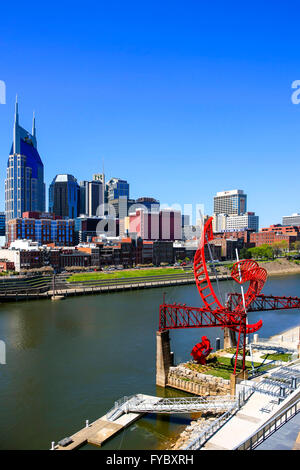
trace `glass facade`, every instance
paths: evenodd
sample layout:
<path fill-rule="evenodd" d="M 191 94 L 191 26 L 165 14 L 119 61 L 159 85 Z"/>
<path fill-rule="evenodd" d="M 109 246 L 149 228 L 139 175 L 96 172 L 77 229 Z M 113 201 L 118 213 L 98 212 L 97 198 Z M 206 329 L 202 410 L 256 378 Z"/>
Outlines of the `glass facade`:
<path fill-rule="evenodd" d="M 35 125 L 35 119 L 33 122 L 33 128 L 31 134 L 19 125 L 18 106 L 16 102 L 13 142 L 7 164 L 7 171 L 5 183 L 5 209 L 6 223 L 10 220 L 18 217 L 22 217 L 22 213 L 26 211 L 45 211 L 45 195 L 44 172 L 44 167 L 37 149 L 37 143 Z"/>
<path fill-rule="evenodd" d="M 129 185 L 127 181 L 116 178 L 113 178 L 109 180 L 108 185 L 108 201 L 118 199 L 122 196 L 126 196 L 129 200 Z"/>
<path fill-rule="evenodd" d="M 64 175 L 56 175 L 51 184 L 49 188 L 49 212 L 51 212 L 58 216 L 72 219 L 76 218 L 79 214 L 80 210 L 80 188 L 75 177 L 71 175 L 66 174 Z"/>

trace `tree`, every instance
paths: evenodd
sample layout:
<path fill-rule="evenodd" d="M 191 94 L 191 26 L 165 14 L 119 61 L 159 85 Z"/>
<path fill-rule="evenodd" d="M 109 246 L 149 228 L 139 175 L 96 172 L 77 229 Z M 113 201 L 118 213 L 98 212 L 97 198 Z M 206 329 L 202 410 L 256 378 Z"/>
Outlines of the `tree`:
<path fill-rule="evenodd" d="M 243 247 L 240 251 L 240 259 L 250 259 L 252 258 L 252 254 L 250 250 L 245 247 Z"/>
<path fill-rule="evenodd" d="M 263 244 L 263 245 L 251 248 L 249 250 L 252 255 L 253 258 L 262 259 L 273 259 L 274 257 L 274 252 L 272 246 L 265 244 Z"/>
<path fill-rule="evenodd" d="M 272 246 L 275 256 L 282 254 L 282 252 L 287 251 L 288 247 L 288 243 L 287 240 L 280 240 L 282 241 L 277 241 L 272 244 Z"/>
<path fill-rule="evenodd" d="M 293 249 L 296 251 L 300 251 L 300 241 L 295 241 L 292 245 Z"/>

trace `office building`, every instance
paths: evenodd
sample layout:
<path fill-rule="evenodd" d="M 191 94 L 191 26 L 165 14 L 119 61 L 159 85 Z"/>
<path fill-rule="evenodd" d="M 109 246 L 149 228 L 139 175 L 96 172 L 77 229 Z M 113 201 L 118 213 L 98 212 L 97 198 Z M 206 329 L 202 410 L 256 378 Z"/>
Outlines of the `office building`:
<path fill-rule="evenodd" d="M 57 215 L 67 218 L 73 219 L 77 217 L 79 212 L 80 206 L 80 190 L 79 186 L 75 177 L 69 174 L 58 174 L 53 180 L 49 188 L 49 212 L 52 212 Z"/>
<path fill-rule="evenodd" d="M 148 212 L 159 212 L 160 208 L 160 202 L 157 200 L 153 198 L 149 197 L 141 197 L 137 199 L 136 200 L 134 204 L 134 209 L 138 209 L 139 208 L 148 210 Z"/>
<path fill-rule="evenodd" d="M 219 215 L 217 214 L 240 215 L 246 213 L 247 209 L 247 195 L 241 190 L 234 190 L 219 192 L 217 194 L 214 198 L 214 214 Z"/>
<path fill-rule="evenodd" d="M 119 219 L 115 219 L 108 216 L 98 217 L 91 217 L 81 216 L 75 219 L 75 239 L 76 243 L 80 243 L 87 242 L 91 241 L 93 237 L 96 237 L 101 235 L 112 236 L 119 236 Z"/>
<path fill-rule="evenodd" d="M 234 231 L 240 231 L 249 230 L 258 231 L 259 227 L 259 217 L 253 212 L 248 212 L 241 215 L 214 214 L 213 225 L 213 232 Z"/>
<path fill-rule="evenodd" d="M 56 246 L 70 246 L 74 245 L 74 220 L 70 219 L 40 218 L 33 218 L 31 212 L 31 217 L 26 217 L 25 213 L 22 218 L 11 219 L 7 225 L 7 239 L 8 245 L 10 245 L 17 240 L 31 240 L 32 242 L 36 242 L 40 245 L 54 244 Z"/>
<path fill-rule="evenodd" d="M 282 225 L 285 226 L 300 226 L 300 215 L 299 213 L 295 213 L 289 216 L 284 216 L 282 219 Z"/>
<path fill-rule="evenodd" d="M 0 212 L 0 237 L 6 236 L 5 235 L 5 212 Z"/>
<path fill-rule="evenodd" d="M 103 208 L 104 200 L 104 184 L 99 180 L 94 180 L 92 181 L 84 181 L 80 182 L 79 187 L 80 198 L 79 207 L 79 215 L 94 216 L 100 216 L 104 214 L 104 206 Z"/>
<path fill-rule="evenodd" d="M 37 148 L 37 142 L 35 122 L 35 117 L 33 117 L 32 134 L 19 125 L 19 120 L 18 103 L 16 100 L 15 111 L 13 141 L 8 160 L 7 167 L 7 173 L 5 183 L 5 207 L 6 225 L 10 219 L 21 217 L 24 211 L 45 211 L 45 195 L 44 172 L 44 167 Z"/>
<path fill-rule="evenodd" d="M 182 236 L 181 230 L 181 212 L 170 209 L 164 209 L 159 212 L 149 213 L 146 211 L 141 209 L 137 209 L 134 213 L 129 213 L 129 233 L 132 234 L 136 233 L 138 238 L 139 237 L 146 240 L 181 240 Z"/>
<path fill-rule="evenodd" d="M 117 178 L 112 178 L 108 181 L 107 186 L 108 203 L 109 202 L 118 199 L 121 197 L 127 197 L 128 200 L 129 198 L 129 186 L 128 181 Z"/>
<path fill-rule="evenodd" d="M 135 203 L 136 201 L 132 199 L 128 199 L 127 196 L 119 196 L 119 198 L 110 200 L 108 202 L 109 205 L 108 210 L 108 214 L 112 217 L 119 218 L 117 219 L 122 219 L 128 216 L 129 212 L 132 210 L 132 206 L 135 207 Z"/>

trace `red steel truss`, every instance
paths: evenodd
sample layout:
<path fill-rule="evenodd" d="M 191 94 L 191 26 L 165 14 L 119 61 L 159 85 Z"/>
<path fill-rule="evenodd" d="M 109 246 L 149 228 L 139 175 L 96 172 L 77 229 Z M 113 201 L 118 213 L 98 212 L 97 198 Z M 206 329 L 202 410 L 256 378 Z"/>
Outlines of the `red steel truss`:
<path fill-rule="evenodd" d="M 288 297 L 284 296 L 280 297 L 278 296 L 266 295 L 260 294 L 254 299 L 250 305 L 247 310 L 250 311 L 261 311 L 276 310 L 287 309 L 300 308 L 300 298 L 296 297 Z M 230 293 L 228 297 L 227 305 L 230 310 L 237 304 L 241 303 L 241 294 L 235 293 Z"/>
<path fill-rule="evenodd" d="M 234 369 L 235 375 L 240 345 L 243 349 L 243 371 L 245 367 L 246 334 L 257 332 L 262 326 L 262 320 L 250 325 L 247 322 L 247 311 L 259 311 L 283 309 L 300 308 L 300 299 L 295 297 L 281 297 L 267 296 L 260 294 L 267 277 L 267 272 L 252 260 L 242 260 L 234 264 L 231 275 L 234 280 L 241 285 L 249 281 L 248 288 L 245 295 L 230 293 L 225 306 L 223 306 L 215 293 L 210 280 L 205 259 L 205 245 L 209 245 L 209 241 L 213 239 L 212 217 L 204 225 L 199 246 L 194 259 L 194 272 L 196 284 L 204 307 L 190 307 L 184 304 L 160 304 L 159 325 L 159 330 L 190 328 L 206 328 L 215 327 L 228 328 L 238 333 L 237 346 Z"/>
<path fill-rule="evenodd" d="M 216 312 L 209 311 L 205 308 L 195 307 L 189 307 L 184 304 L 163 304 L 160 306 L 159 325 L 160 331 L 170 329 L 197 328 L 220 327 L 232 327 L 233 323 L 230 314 L 231 308 L 241 301 L 241 294 L 232 293 L 228 295 L 229 299 L 227 303 L 228 311 L 220 310 Z M 251 304 L 248 308 L 248 312 L 255 311 L 262 311 L 300 308 L 300 298 L 294 297 L 283 297 L 259 295 Z M 239 320 L 233 325 L 238 327 Z"/>

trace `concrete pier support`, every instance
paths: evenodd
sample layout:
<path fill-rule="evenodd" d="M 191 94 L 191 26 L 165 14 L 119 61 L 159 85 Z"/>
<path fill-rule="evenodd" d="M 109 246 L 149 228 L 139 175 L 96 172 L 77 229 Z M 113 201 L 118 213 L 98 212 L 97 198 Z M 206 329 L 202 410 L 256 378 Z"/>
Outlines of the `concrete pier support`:
<path fill-rule="evenodd" d="M 232 374 L 230 376 L 230 394 L 231 396 L 235 396 L 236 394 L 236 385 L 242 381 L 248 379 L 248 373 L 246 369 L 245 371 L 241 371 L 240 373 L 236 375 Z"/>
<path fill-rule="evenodd" d="M 237 346 L 237 344 L 236 335 L 234 331 L 228 328 L 224 328 L 224 349 L 231 348 Z"/>
<path fill-rule="evenodd" d="M 169 330 L 164 331 L 157 331 L 156 336 L 156 385 L 163 387 L 166 387 L 169 369 L 173 364 L 173 356 L 170 349 L 170 341 Z"/>

